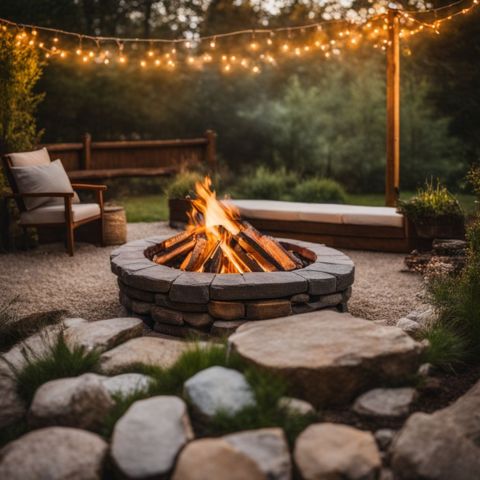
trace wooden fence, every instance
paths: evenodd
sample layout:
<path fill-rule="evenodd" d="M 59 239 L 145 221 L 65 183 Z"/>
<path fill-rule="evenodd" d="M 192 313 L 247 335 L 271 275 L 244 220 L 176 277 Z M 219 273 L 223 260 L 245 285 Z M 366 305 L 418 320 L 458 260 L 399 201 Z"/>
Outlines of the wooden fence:
<path fill-rule="evenodd" d="M 201 164 L 205 164 L 210 171 L 214 171 L 216 167 L 216 133 L 208 129 L 203 137 L 187 139 L 165 140 L 115 141 L 94 142 L 90 134 L 85 134 L 81 143 L 68 143 L 48 144 L 44 145 L 48 150 L 52 159 L 60 158 L 70 178 L 74 181 L 92 179 L 105 179 L 117 177 L 144 176 L 159 176 L 173 174 L 183 169 Z"/>

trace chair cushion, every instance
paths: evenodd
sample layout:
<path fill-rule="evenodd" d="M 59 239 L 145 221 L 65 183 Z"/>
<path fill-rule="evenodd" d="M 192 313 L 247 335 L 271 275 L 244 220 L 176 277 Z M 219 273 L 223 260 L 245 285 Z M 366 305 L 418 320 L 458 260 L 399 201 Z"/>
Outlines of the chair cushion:
<path fill-rule="evenodd" d="M 263 200 L 234 200 L 230 202 L 239 209 L 240 215 L 249 218 L 288 221 L 299 221 L 340 224 L 357 225 L 384 226 L 402 228 L 404 220 L 402 215 L 397 212 L 395 208 L 329 204 L 320 204 Z"/>
<path fill-rule="evenodd" d="M 28 224 L 40 224 L 61 223 L 65 223 L 65 212 L 64 205 L 46 205 L 32 210 L 20 213 L 20 223 L 25 225 Z M 86 203 L 82 204 L 76 204 L 72 205 L 73 221 L 77 222 L 100 214 L 100 205 L 93 203 Z"/>
<path fill-rule="evenodd" d="M 22 167 L 44 165 L 48 165 L 50 162 L 50 157 L 48 152 L 45 147 L 36 151 L 13 153 L 7 155 L 11 161 L 13 167 Z"/>
<path fill-rule="evenodd" d="M 72 186 L 60 160 L 56 160 L 46 165 L 38 165 L 26 167 L 12 167 L 11 170 L 20 193 L 39 193 L 48 192 L 69 193 L 73 192 Z M 27 210 L 31 210 L 45 204 L 64 204 L 63 198 L 47 197 L 24 198 L 24 203 Z"/>

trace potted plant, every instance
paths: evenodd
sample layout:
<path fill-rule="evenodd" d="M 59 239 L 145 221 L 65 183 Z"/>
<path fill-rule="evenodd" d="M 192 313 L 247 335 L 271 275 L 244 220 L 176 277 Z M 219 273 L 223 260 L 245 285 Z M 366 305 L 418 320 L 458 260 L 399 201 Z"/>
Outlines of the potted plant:
<path fill-rule="evenodd" d="M 186 223 L 188 220 L 187 212 L 190 210 L 191 204 L 190 196 L 194 195 L 195 186 L 196 182 L 201 181 L 202 177 L 197 172 L 183 172 L 178 174 L 175 178 L 167 187 L 165 191 L 168 199 L 169 211 L 169 219 L 171 227 Z"/>
<path fill-rule="evenodd" d="M 426 181 L 424 188 L 418 189 L 417 194 L 409 200 L 399 202 L 399 210 L 414 224 L 418 237 L 432 239 L 437 238 L 463 238 L 465 233 L 464 224 L 464 215 L 457 199 L 437 179 L 437 182 L 430 181 Z"/>

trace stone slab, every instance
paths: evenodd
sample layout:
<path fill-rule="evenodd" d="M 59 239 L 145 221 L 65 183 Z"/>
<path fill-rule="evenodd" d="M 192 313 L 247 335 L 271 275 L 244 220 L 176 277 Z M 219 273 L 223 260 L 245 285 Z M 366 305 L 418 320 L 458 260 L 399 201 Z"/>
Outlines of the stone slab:
<path fill-rule="evenodd" d="M 278 317 L 287 316 L 292 314 L 292 306 L 290 300 L 266 300 L 246 303 L 246 315 L 247 319 L 259 320 Z"/>
<path fill-rule="evenodd" d="M 216 275 L 208 273 L 188 272 L 182 272 L 180 276 L 175 279 L 169 291 L 169 297 L 171 301 L 187 303 L 206 304 L 210 298 L 210 286 Z"/>
<path fill-rule="evenodd" d="M 295 274 L 306 280 L 308 283 L 308 294 L 313 295 L 319 295 L 332 293 L 337 290 L 337 278 L 333 275 L 326 273 L 318 271 L 312 270 L 303 269 L 295 271 Z"/>
<path fill-rule="evenodd" d="M 240 319 L 245 317 L 245 305 L 240 302 L 217 301 L 211 300 L 208 305 L 208 311 L 213 317 L 225 320 L 233 320 Z"/>

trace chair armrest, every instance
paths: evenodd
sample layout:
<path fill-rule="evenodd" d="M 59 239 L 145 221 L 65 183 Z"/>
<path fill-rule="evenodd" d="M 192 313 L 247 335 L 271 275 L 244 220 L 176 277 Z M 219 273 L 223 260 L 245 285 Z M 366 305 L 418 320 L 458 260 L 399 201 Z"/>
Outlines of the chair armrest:
<path fill-rule="evenodd" d="M 86 184 L 78 184 L 74 183 L 73 185 L 72 183 L 72 188 L 76 190 L 98 190 L 103 191 L 107 190 L 107 186 L 106 185 Z"/>
<path fill-rule="evenodd" d="M 37 197 L 62 197 L 66 198 L 75 196 L 73 192 L 39 192 L 41 193 L 35 192 L 37 193 L 7 193 L 2 195 L 6 198 L 13 198 L 13 199 L 17 198 L 17 199 L 25 197 L 27 198 L 30 197 L 30 198 Z"/>

